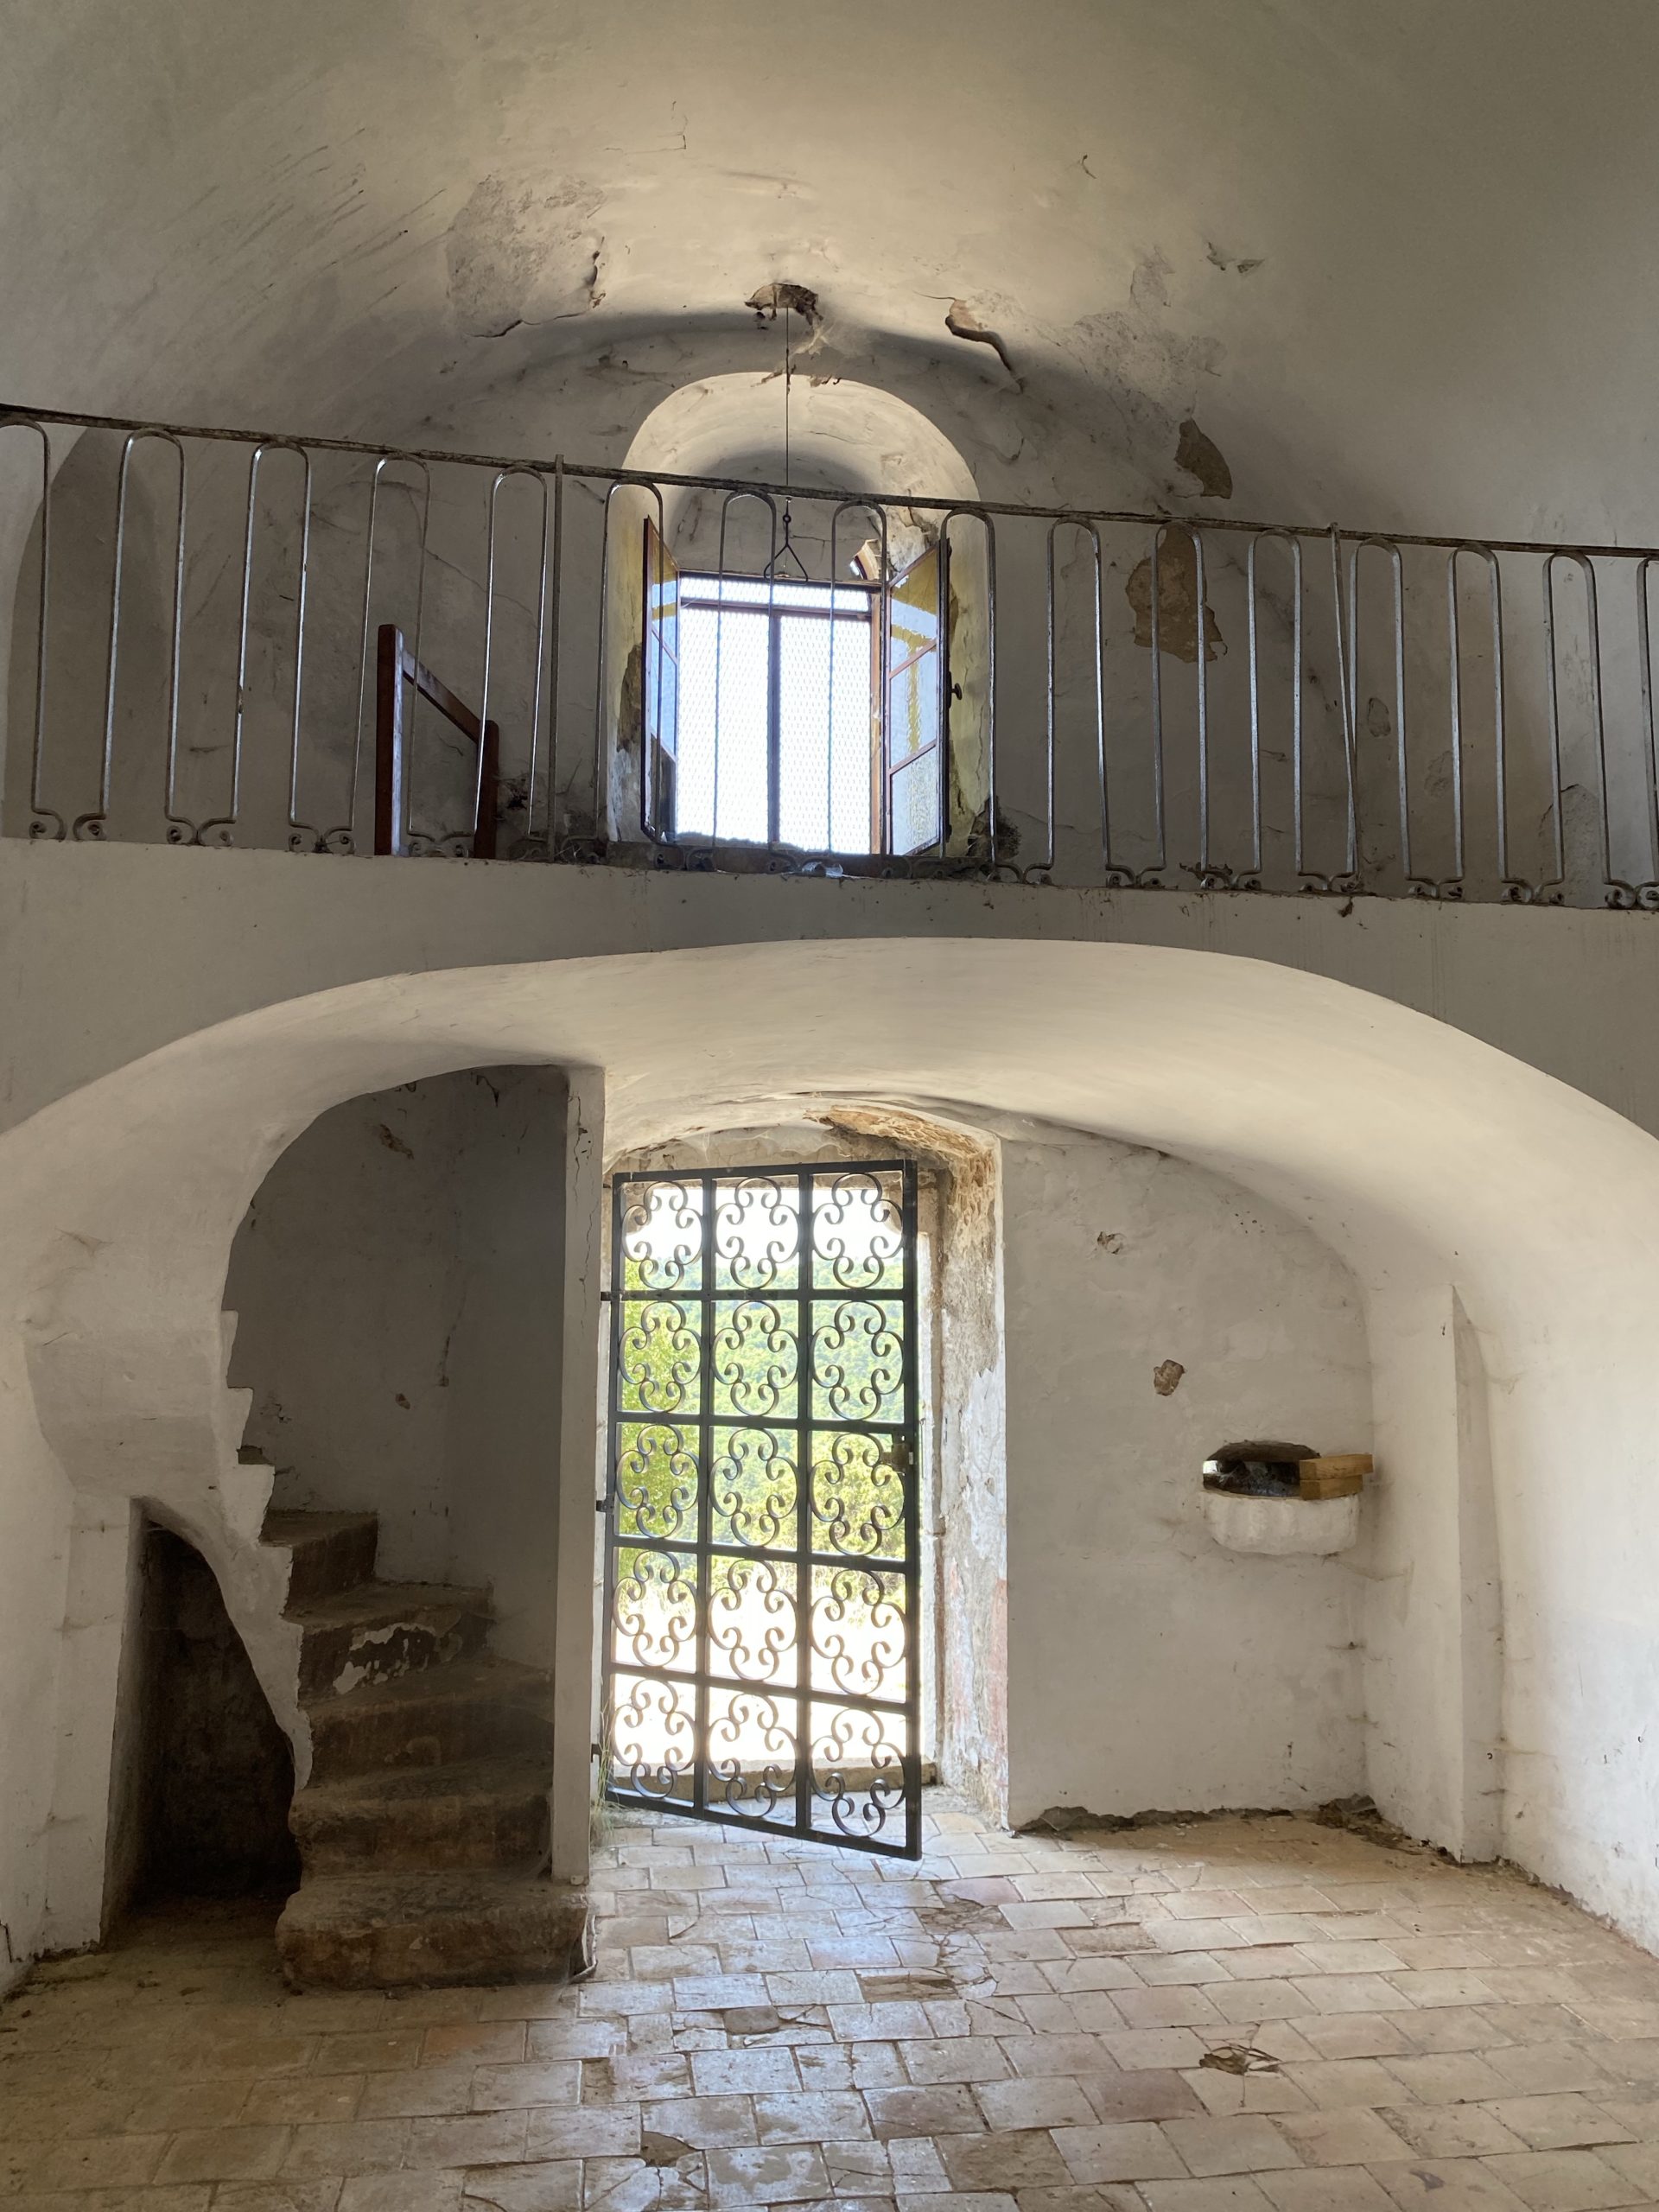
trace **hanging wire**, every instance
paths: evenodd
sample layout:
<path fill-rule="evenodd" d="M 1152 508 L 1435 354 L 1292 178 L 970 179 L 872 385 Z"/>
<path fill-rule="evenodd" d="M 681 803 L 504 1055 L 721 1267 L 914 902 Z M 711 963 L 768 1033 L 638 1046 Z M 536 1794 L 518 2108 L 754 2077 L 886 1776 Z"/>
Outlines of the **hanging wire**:
<path fill-rule="evenodd" d="M 791 405 L 792 378 L 792 363 L 791 349 L 791 309 L 786 301 L 783 307 L 784 334 L 783 368 L 784 387 L 784 482 L 785 489 L 785 503 L 783 513 L 781 542 L 761 573 L 768 581 L 779 582 L 781 565 L 786 559 L 793 563 L 799 582 L 810 582 L 808 569 L 791 541 L 792 514 L 788 489 L 791 481 Z"/>

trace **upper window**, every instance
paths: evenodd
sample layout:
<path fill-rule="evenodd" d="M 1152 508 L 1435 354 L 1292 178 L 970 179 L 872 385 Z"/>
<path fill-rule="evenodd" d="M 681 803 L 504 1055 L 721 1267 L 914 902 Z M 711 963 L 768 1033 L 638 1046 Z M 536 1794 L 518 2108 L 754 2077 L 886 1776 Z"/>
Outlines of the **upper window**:
<path fill-rule="evenodd" d="M 874 653 L 880 631 L 879 589 L 688 574 L 681 577 L 676 835 L 864 855 L 880 849 L 874 765 L 877 729 Z"/>
<path fill-rule="evenodd" d="M 909 854 L 925 850 L 941 837 L 943 761 L 938 556 L 931 551 L 892 584 L 798 582 L 762 576 L 678 573 L 653 528 L 646 531 L 645 771 L 643 807 L 647 833 L 658 838 L 741 842 L 829 855 Z"/>

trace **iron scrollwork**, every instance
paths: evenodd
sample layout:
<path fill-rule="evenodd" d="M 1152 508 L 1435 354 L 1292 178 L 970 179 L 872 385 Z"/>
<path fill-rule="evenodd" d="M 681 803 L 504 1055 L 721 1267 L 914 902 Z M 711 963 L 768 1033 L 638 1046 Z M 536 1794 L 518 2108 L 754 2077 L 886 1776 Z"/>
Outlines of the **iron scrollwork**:
<path fill-rule="evenodd" d="M 919 1687 L 916 1662 L 918 1544 L 915 1169 L 903 1161 L 618 1176 L 613 1191 L 612 1384 L 607 1552 L 605 1789 L 612 1801 L 914 1858 L 920 1853 Z"/>

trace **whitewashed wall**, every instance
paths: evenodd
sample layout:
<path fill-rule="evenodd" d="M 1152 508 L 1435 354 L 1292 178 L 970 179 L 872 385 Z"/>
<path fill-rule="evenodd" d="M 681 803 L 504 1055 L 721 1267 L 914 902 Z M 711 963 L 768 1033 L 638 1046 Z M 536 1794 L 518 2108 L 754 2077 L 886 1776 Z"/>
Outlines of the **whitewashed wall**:
<path fill-rule="evenodd" d="M 0 1915 L 19 1954 L 97 1932 L 99 1736 L 105 1789 L 124 1499 L 161 1497 L 220 1569 L 252 1557 L 267 1474 L 235 1464 L 245 1407 L 226 1389 L 219 1310 L 232 1239 L 265 1173 L 302 1128 L 341 1100 L 446 1071 L 518 1062 L 602 1070 L 617 1146 L 659 1142 L 713 1101 L 836 1093 L 920 1112 L 1017 1116 L 1162 1147 L 1292 1212 L 1351 1267 L 1368 1298 L 1379 1450 L 1394 1520 L 1366 1607 L 1371 1770 L 1385 1808 L 1416 1832 L 1464 1849 L 1492 1778 L 1497 1683 L 1478 1662 L 1502 1577 L 1503 1850 L 1649 1941 L 1659 1936 L 1649 1839 L 1656 1767 L 1646 1719 L 1656 1669 L 1652 1249 L 1659 1236 L 1659 950 L 1652 917 L 1238 898 L 658 878 L 557 870 L 5 843 L 0 869 L 12 993 L 4 1031 L 0 1256 L 17 1387 L 1 1399 L 0 1623 L 41 1694 L 0 1700 L 0 1768 L 21 1833 L 8 1839 Z M 41 1869 L 62 1859 L 64 1910 L 47 1910 Z M 582 1499 L 592 1538 L 592 1418 Z M 1450 1468 L 1461 1489 L 1454 1532 L 1445 1497 Z"/>
<path fill-rule="evenodd" d="M 1010 1812 L 1016 1825 L 1056 1806 L 1109 1813 L 1313 1804 L 1365 1786 L 1359 1643 L 1362 1584 L 1349 1558 L 1271 1558 L 1225 1552 L 1210 1537 L 1200 1516 L 1200 1465 L 1218 1444 L 1243 1437 L 1276 1436 L 1325 1451 L 1366 1451 L 1371 1443 L 1370 1360 L 1361 1293 L 1346 1267 L 1303 1225 L 1212 1173 L 1164 1154 L 1098 1139 L 1058 1137 L 1002 1145 L 1007 1330 Z M 1168 1360 L 1185 1370 L 1173 1393 L 1160 1395 L 1153 1372 Z"/>
<path fill-rule="evenodd" d="M 492 1586 L 495 1593 L 494 1649 L 543 1665 L 551 1661 L 565 1135 L 563 1081 L 556 1071 L 505 1068 L 450 1075 L 347 1101 L 321 1118 L 285 1152 L 256 1195 L 232 1251 L 225 1301 L 238 1318 L 230 1379 L 253 1394 L 245 1438 L 276 1466 L 275 1506 L 378 1513 L 381 1579 Z"/>

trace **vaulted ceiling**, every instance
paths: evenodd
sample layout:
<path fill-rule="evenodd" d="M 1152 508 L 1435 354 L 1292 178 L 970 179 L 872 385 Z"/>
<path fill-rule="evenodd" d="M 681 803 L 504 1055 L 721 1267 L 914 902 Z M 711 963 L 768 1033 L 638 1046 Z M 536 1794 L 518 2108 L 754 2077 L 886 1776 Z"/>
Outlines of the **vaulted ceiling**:
<path fill-rule="evenodd" d="M 0 101 L 0 393 L 37 404 L 620 461 L 643 419 L 680 385 L 775 366 L 782 328 L 745 302 L 781 283 L 816 294 L 816 314 L 791 318 L 804 372 L 882 387 L 928 415 L 990 496 L 1130 502 L 1224 501 L 1236 512 L 1497 533 L 1656 537 L 1653 358 L 1659 329 L 1659 168 L 1652 90 L 1659 77 L 1659 9 L 1636 0 L 842 0 L 834 7 L 726 0 L 677 10 L 633 0 L 11 0 Z"/>

